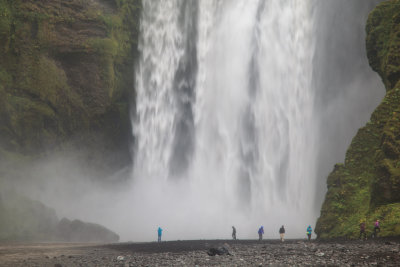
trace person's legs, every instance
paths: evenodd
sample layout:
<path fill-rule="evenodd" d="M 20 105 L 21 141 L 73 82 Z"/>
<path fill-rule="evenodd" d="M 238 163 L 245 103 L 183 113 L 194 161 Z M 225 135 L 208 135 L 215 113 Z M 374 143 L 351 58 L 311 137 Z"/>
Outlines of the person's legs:
<path fill-rule="evenodd" d="M 310 242 L 311 236 L 311 234 L 308 234 L 308 239 Z"/>

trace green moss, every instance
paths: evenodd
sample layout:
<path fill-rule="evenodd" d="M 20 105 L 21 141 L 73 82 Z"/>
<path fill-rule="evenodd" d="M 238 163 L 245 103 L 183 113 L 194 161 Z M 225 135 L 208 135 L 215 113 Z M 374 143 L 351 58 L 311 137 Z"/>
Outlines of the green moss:
<path fill-rule="evenodd" d="M 107 9 L 97 4 L 79 0 L 72 0 L 62 5 L 60 0 L 43 3 L 31 0 L 24 1 L 18 0 L 14 1 L 0 0 L 0 117 L 4 123 L 0 127 L 0 149 L 15 152 L 40 154 L 44 147 L 60 145 L 64 142 L 70 143 L 69 139 L 76 135 L 91 137 L 91 133 L 103 135 L 106 140 L 101 142 L 113 144 L 129 135 L 122 131 L 130 131 L 129 127 L 119 127 L 120 131 L 109 131 L 98 133 L 99 129 L 105 129 L 110 116 L 121 125 L 129 125 L 129 107 L 123 110 L 126 114 L 112 111 L 119 106 L 127 106 L 133 91 L 133 64 L 137 46 L 141 0 L 111 2 Z M 86 142 L 81 139 L 79 146 Z"/>
<path fill-rule="evenodd" d="M 372 230 L 373 222 L 377 219 L 379 219 L 381 223 L 381 229 L 380 236 L 400 236 L 400 203 L 394 203 L 378 207 L 376 210 L 369 215 L 369 224 L 371 227 L 371 232 Z"/>
<path fill-rule="evenodd" d="M 334 170 L 327 179 L 328 191 L 321 210 L 321 214 L 315 230 L 319 238 L 343 237 L 354 238 L 358 237 L 359 227 L 360 222 L 366 222 L 368 227 L 367 231 L 372 231 L 373 222 L 377 219 L 382 219 L 382 236 L 400 235 L 398 225 L 400 214 L 400 166 L 399 162 L 400 156 L 400 90 L 398 86 L 400 78 L 400 0 L 382 2 L 369 16 L 367 26 L 367 51 L 371 67 L 380 74 L 387 90 L 386 96 L 371 116 L 371 121 L 358 131 L 346 153 L 345 164 L 336 165 Z"/>
<path fill-rule="evenodd" d="M 0 0 L 0 178 L 0 189 L 4 189 L 2 177 L 13 176 L 13 171 L 21 162 L 28 163 L 55 150 L 64 153 L 73 152 L 86 166 L 97 170 L 106 176 L 130 162 L 130 153 L 127 144 L 131 134 L 129 114 L 131 95 L 134 95 L 133 72 L 133 64 L 137 49 L 141 0 L 111 1 L 105 4 L 98 1 L 70 0 L 71 1 Z M 52 213 L 38 204 L 23 199 L 15 200 L 17 209 L 3 204 L 0 194 L 0 240 L 17 240 L 23 236 L 38 240 L 44 234 L 42 227 L 46 224 L 40 220 Z"/>
<path fill-rule="evenodd" d="M 11 11 L 9 5 L 3 0 L 1 0 L 0 3 L 0 42 L 3 46 L 7 44 L 7 41 L 9 40 L 10 30 L 11 32 L 12 16 Z"/>
<path fill-rule="evenodd" d="M 367 36 L 367 50 L 370 63 L 373 69 L 379 73 L 382 78 L 387 89 L 388 90 L 392 89 L 396 84 L 400 77 L 399 61 L 400 59 L 400 36 L 399 38 L 400 27 L 399 23 L 400 19 L 400 0 L 392 0 L 390 1 L 386 1 L 382 3 L 370 13 L 366 27 L 368 35 Z"/>
<path fill-rule="evenodd" d="M 105 56 L 109 56 L 113 57 L 117 55 L 118 51 L 118 44 L 116 40 L 115 39 L 107 38 L 91 38 L 93 39 L 88 39 L 86 43 L 87 47 L 89 53 L 94 53 Z"/>

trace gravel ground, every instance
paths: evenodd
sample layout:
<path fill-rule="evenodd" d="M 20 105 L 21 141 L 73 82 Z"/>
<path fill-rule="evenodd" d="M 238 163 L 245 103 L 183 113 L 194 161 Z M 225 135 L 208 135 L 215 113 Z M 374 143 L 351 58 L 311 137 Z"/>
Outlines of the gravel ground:
<path fill-rule="evenodd" d="M 283 243 L 273 240 L 268 240 L 260 242 L 252 240 L 206 240 L 184 241 L 173 241 L 158 243 L 81 244 L 0 244 L 0 266 L 48 266 L 52 267 L 81 266 L 119 266 L 123 267 L 136 266 L 400 266 L 400 239 L 379 239 L 371 241 L 331 241 L 325 242 L 321 241 L 289 240 Z M 231 255 L 210 256 L 206 253 L 211 248 L 220 248 L 225 247 Z"/>

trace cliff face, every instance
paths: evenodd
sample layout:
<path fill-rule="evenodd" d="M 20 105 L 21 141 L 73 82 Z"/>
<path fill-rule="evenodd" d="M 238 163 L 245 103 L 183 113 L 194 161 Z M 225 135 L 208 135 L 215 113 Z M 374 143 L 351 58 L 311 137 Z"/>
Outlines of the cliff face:
<path fill-rule="evenodd" d="M 126 164 L 130 159 L 127 144 L 131 135 L 129 117 L 129 101 L 133 94 L 133 63 L 136 50 L 141 0 L 45 0 L 41 1 L 27 0 L 0 0 L 0 160 L 29 155 L 39 156 L 47 151 L 59 150 L 78 149 L 84 153 L 89 164 L 98 162 L 102 165 Z"/>
<path fill-rule="evenodd" d="M 118 236 L 101 226 L 78 221 L 58 220 L 55 211 L 39 202 L 18 195 L 7 189 L 10 181 L 16 181 L 17 187 L 33 178 L 30 171 L 20 171 L 34 161 L 56 155 L 72 157 L 95 174 L 96 178 L 107 177 L 111 173 L 130 163 L 129 141 L 131 134 L 129 114 L 129 104 L 134 96 L 133 67 L 137 46 L 141 0 L 0 0 L 0 227 L 0 240 L 53 240 L 76 241 L 98 241 L 109 242 L 118 240 Z"/>
<path fill-rule="evenodd" d="M 315 230 L 319 238 L 346 237 L 354 238 L 358 236 L 360 222 L 367 222 L 367 232 L 371 233 L 374 221 L 379 218 L 381 222 L 381 236 L 387 236 L 400 235 L 400 98 L 400 0 L 393 0 L 381 3 L 370 13 L 367 24 L 367 51 L 370 64 L 373 69 L 380 74 L 386 88 L 386 95 L 372 115 L 370 120 L 365 127 L 361 128 L 353 139 L 347 152 L 344 164 L 336 164 L 327 181 L 328 189 Z"/>

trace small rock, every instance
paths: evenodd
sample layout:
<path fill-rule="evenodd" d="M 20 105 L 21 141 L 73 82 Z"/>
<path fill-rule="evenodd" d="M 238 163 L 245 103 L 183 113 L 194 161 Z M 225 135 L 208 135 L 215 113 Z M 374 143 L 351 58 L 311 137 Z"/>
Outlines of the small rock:
<path fill-rule="evenodd" d="M 231 255 L 231 254 L 228 249 L 227 247 L 223 246 L 224 247 L 216 248 L 210 248 L 207 253 L 209 256 L 213 256 L 217 255 L 221 256 L 222 255 Z"/>

